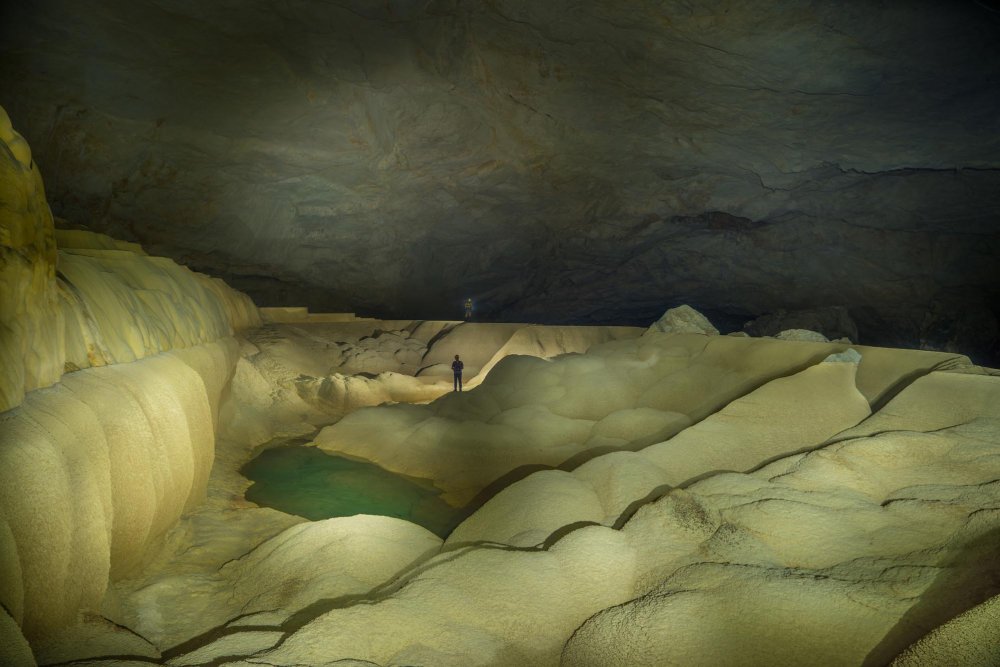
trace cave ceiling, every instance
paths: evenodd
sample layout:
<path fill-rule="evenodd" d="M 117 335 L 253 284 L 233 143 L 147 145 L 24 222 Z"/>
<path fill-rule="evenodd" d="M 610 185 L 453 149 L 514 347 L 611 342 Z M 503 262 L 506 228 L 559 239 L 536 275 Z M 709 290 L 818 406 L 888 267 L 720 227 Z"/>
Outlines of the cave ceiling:
<path fill-rule="evenodd" d="M 731 325 L 774 310 L 846 306 L 867 342 L 942 345 L 962 334 L 971 346 L 996 346 L 1000 268 L 1000 7 L 990 2 L 665 1 L 389 1 L 37 0 L 0 9 L 0 101 L 33 148 L 55 214 L 69 225 L 87 225 L 224 278 L 263 305 L 298 305 L 390 317 L 459 317 L 465 296 L 476 298 L 478 317 L 549 322 L 647 323 L 671 306 L 686 302 Z"/>

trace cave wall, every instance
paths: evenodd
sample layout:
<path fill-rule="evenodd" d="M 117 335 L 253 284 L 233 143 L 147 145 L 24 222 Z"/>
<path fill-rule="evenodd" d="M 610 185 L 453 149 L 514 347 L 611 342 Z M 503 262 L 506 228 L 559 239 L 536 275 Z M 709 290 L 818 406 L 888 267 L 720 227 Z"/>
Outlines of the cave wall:
<path fill-rule="evenodd" d="M 685 301 L 736 328 L 752 316 L 780 309 L 847 306 L 864 342 L 987 352 L 996 348 L 1000 233 L 1000 15 L 991 2 L 861 2 L 705 0 L 698 2 L 366 2 L 127 0 L 42 0 L 5 8 L 0 27 L 0 96 L 34 147 L 57 215 L 133 241 L 243 288 L 261 305 L 295 305 L 392 317 L 458 317 L 465 296 L 477 298 L 477 317 L 548 322 L 648 323 L 668 307 Z"/>
<path fill-rule="evenodd" d="M 63 320 L 55 285 L 55 268 L 57 257 L 52 218 L 39 171 L 32 159 L 29 145 L 13 128 L 5 110 L 0 106 L 0 412 L 21 402 L 25 390 L 48 385 L 58 380 L 63 371 L 61 334 Z"/>
<path fill-rule="evenodd" d="M 11 629 L 11 619 L 29 639 L 37 639 L 75 621 L 81 612 L 97 612 L 109 582 L 129 574 L 179 517 L 203 499 L 213 461 L 220 406 L 239 356 L 235 332 L 261 323 L 250 298 L 207 276 L 196 274 L 167 258 L 147 256 L 140 247 L 91 232 L 54 230 L 41 179 L 26 142 L 12 129 L 5 111 L 0 107 L 0 432 L 0 607 L 0 639 L 16 648 L 21 638 Z"/>
<path fill-rule="evenodd" d="M 238 356 L 238 345 L 232 337 L 184 350 L 167 352 L 130 363 L 110 365 L 67 374 L 57 386 L 29 392 L 21 405 L 0 415 L 0 573 L 0 601 L 30 640 L 37 640 L 77 620 L 79 612 L 98 612 L 109 582 L 131 573 L 181 515 L 203 499 L 214 457 L 215 431 L 213 418 Z"/>
<path fill-rule="evenodd" d="M 0 332 L 0 413 L 21 404 L 26 392 L 57 383 L 64 372 L 136 360 L 168 350 L 186 348 L 231 336 L 237 331 L 261 324 L 259 314 L 248 297 L 215 278 L 197 274 L 167 258 L 147 256 L 141 247 L 92 232 L 76 230 L 55 230 L 42 180 L 27 143 L 12 127 L 4 108 L 0 109 Z"/>

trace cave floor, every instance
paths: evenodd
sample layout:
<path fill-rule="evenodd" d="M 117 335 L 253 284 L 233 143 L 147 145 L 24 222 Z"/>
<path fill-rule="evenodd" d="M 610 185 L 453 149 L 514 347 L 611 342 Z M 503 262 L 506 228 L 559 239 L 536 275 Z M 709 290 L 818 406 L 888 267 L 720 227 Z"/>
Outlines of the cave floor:
<path fill-rule="evenodd" d="M 450 392 L 450 378 L 421 373 L 469 346 L 460 326 L 450 332 L 418 323 L 372 335 L 324 327 L 270 326 L 247 335 L 226 403 L 206 500 L 164 536 L 161 547 L 131 576 L 114 583 L 100 612 L 35 648 L 39 664 L 324 664 L 333 656 L 369 661 L 350 664 L 642 664 L 623 645 L 642 645 L 655 663 L 722 664 L 733 649 L 714 647 L 705 627 L 684 619 L 713 618 L 734 628 L 732 643 L 752 656 L 748 664 L 795 664 L 819 650 L 835 664 L 884 663 L 938 625 L 1000 593 L 1000 565 L 995 559 L 1000 512 L 1000 373 L 973 366 L 959 355 L 721 336 L 553 331 L 540 326 L 491 332 L 490 344 L 466 354 L 490 374 L 461 394 Z M 399 518 L 367 515 L 312 521 L 249 502 L 242 468 L 261 451 L 292 441 L 375 463 L 403 474 L 433 480 L 453 506 L 471 502 L 479 509 L 449 534 L 439 535 Z M 835 629 L 821 642 L 815 632 L 790 632 L 794 619 Z M 775 650 L 776 663 L 752 658 L 763 644 Z M 737 608 L 760 609 L 755 621 L 731 615 Z"/>

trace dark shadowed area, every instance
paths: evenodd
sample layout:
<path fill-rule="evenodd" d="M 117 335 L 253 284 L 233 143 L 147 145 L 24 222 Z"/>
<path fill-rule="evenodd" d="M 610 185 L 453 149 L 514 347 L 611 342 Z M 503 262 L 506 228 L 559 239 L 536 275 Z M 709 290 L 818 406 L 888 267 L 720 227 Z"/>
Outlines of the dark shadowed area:
<path fill-rule="evenodd" d="M 994 2 L 744 1 L 354 1 L 37 0 L 4 4 L 0 18 L 0 101 L 32 147 L 60 225 L 79 225 L 140 242 L 150 250 L 223 278 L 262 305 L 308 305 L 313 311 L 349 311 L 386 317 L 461 318 L 464 298 L 473 296 L 481 319 L 554 323 L 647 324 L 669 307 L 688 302 L 730 331 L 765 313 L 845 307 L 862 342 L 953 350 L 996 363 L 1000 312 L 1000 17 Z"/>

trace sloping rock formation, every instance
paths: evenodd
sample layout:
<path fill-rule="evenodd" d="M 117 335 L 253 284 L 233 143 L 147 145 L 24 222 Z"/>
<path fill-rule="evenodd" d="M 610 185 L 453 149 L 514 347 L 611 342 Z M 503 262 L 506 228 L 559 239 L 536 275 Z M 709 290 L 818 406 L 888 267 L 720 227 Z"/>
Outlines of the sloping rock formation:
<path fill-rule="evenodd" d="M 577 465 L 598 452 L 642 447 L 668 438 L 779 375 L 793 373 L 847 349 L 846 345 L 702 335 L 649 333 L 640 339 L 614 341 L 590 348 L 586 355 L 568 355 L 548 361 L 528 356 L 507 356 L 498 362 L 475 393 L 447 395 L 428 405 L 372 407 L 355 411 L 317 435 L 316 444 L 326 450 L 370 459 L 391 470 L 433 480 L 446 491 L 445 499 L 461 507 L 500 478 L 516 482 L 518 470 L 540 465 L 556 467 L 573 460 Z M 902 377 L 953 361 L 956 356 L 942 353 L 907 353 L 861 347 L 863 360 L 871 349 L 871 361 L 861 361 L 857 381 L 861 391 L 873 403 L 882 399 Z"/>
<path fill-rule="evenodd" d="M 986 1 L 837 5 L 809 0 L 638 3 L 598 2 L 270 2 L 221 3 L 109 0 L 90 6 L 67 0 L 8 3 L 0 21 L 0 100 L 20 122 L 46 175 L 55 213 L 220 276 L 264 305 L 310 305 L 314 311 L 353 311 L 387 317 L 454 319 L 467 295 L 476 298 L 476 315 L 513 321 L 648 324 L 670 306 L 689 302 L 729 330 L 764 312 L 834 306 L 849 308 L 863 342 L 996 355 L 1000 194 L 1000 104 L 994 83 L 1000 75 L 1000 18 Z"/>
<path fill-rule="evenodd" d="M 11 619 L 33 641 L 76 621 L 80 613 L 98 611 L 109 583 L 133 571 L 179 517 L 203 500 L 212 463 L 220 404 L 236 364 L 238 348 L 234 333 L 260 322 L 251 300 L 216 279 L 196 274 L 166 258 L 148 256 L 138 247 L 89 232 L 55 232 L 38 172 L 26 144 L 11 128 L 6 115 L 0 108 L 0 386 L 0 602 L 4 609 L 4 635 Z"/>
<path fill-rule="evenodd" d="M 245 502 L 237 469 L 248 458 L 248 443 L 222 438 L 208 485 L 208 499 L 163 535 L 164 547 L 111 583 L 96 613 L 31 637 L 41 662 L 67 664 L 380 664 L 490 665 L 723 664 L 737 656 L 742 664 L 885 664 L 937 627 L 941 627 L 899 659 L 923 667 L 942 655 L 990 656 L 989 650 L 948 653 L 953 637 L 980 637 L 992 627 L 990 599 L 1000 591 L 1000 563 L 996 563 L 999 378 L 957 355 L 772 339 L 637 332 L 550 360 L 507 355 L 476 388 L 422 405 L 391 405 L 356 411 L 321 433 L 316 441 L 409 473 L 433 477 L 454 499 L 469 497 L 499 475 L 506 487 L 468 518 L 447 541 L 398 519 L 362 516 L 310 522 Z M 238 433 L 245 418 L 273 409 L 267 367 L 322 368 L 343 357 L 343 349 L 321 342 L 325 334 L 347 343 L 332 325 L 294 326 L 289 340 L 240 344 L 241 361 L 219 411 L 223 434 Z M 202 347 L 69 374 L 58 388 L 31 392 L 18 414 L 102 372 L 142 375 L 141 368 Z M 543 345 L 566 339 L 564 329 L 522 328 Z M 112 395 L 92 381 L 78 399 L 92 404 Z M 102 525 L 100 510 L 69 522 L 76 526 Z M 82 458 L 101 443 L 81 430 Z M 423 339 L 441 326 L 417 324 L 409 335 Z M 87 474 L 75 476 L 75 494 L 88 492 Z M 44 597 L 53 612 L 64 600 L 53 593 Z M 111 413 L 92 420 L 108 426 Z M 171 391 L 157 384 L 160 400 Z"/>
<path fill-rule="evenodd" d="M 64 372 L 137 360 L 170 349 L 184 348 L 215 341 L 261 323 L 256 308 L 247 296 L 232 289 L 221 280 L 192 272 L 167 258 L 147 256 L 139 246 L 89 232 L 55 230 L 38 170 L 23 139 L 14 131 L 4 110 L 0 108 L 0 259 L 0 412 L 20 404 L 25 392 L 56 383 Z"/>
<path fill-rule="evenodd" d="M 397 520 L 360 517 L 293 526 L 235 558 L 223 551 L 210 571 L 191 569 L 193 561 L 213 562 L 208 541 L 197 550 L 177 545 L 177 557 L 120 588 L 113 621 L 153 638 L 167 664 L 274 665 L 330 664 L 539 665 L 717 665 L 886 664 L 898 655 L 904 665 L 973 664 L 994 654 L 989 642 L 1000 578 L 997 558 L 1000 377 L 953 355 L 862 347 L 829 354 L 838 344 L 694 335 L 653 334 L 593 347 L 586 353 L 546 361 L 508 356 L 478 388 L 431 404 L 458 424 L 440 426 L 443 436 L 421 447 L 420 462 L 462 459 L 446 430 L 467 433 L 460 421 L 518 387 L 547 406 L 533 376 L 548 368 L 550 389 L 605 388 L 618 368 L 640 376 L 633 358 L 658 352 L 637 386 L 658 375 L 674 390 L 657 390 L 662 409 L 689 405 L 698 422 L 667 439 L 621 451 L 569 459 L 559 471 L 538 471 L 509 486 L 465 521 L 446 543 Z M 353 453 L 409 465 L 417 443 L 387 442 L 385 433 L 416 434 L 406 421 L 419 406 L 398 405 L 354 412 L 381 415 L 383 427 Z M 532 461 L 551 454 L 524 436 L 519 443 L 468 441 L 466 458 L 505 447 L 508 461 Z M 631 423 L 642 435 L 644 395 L 618 386 L 614 394 L 630 397 Z M 607 411 L 604 403 L 582 400 L 576 405 L 589 433 Z M 475 467 L 444 466 L 443 483 L 462 475 L 477 481 Z M 543 438 L 555 431 L 522 419 L 523 433 Z M 135 652 L 81 664 L 101 664 L 143 654 Z M 717 384 L 718 396 L 702 396 L 705 387 Z M 303 553 L 319 551 L 324 557 L 303 559 Z M 402 569 L 376 583 L 393 566 Z M 723 369 L 739 369 L 728 381 Z M 571 371 L 590 368 L 589 378 Z M 692 384 L 704 372 L 706 385 Z"/>

